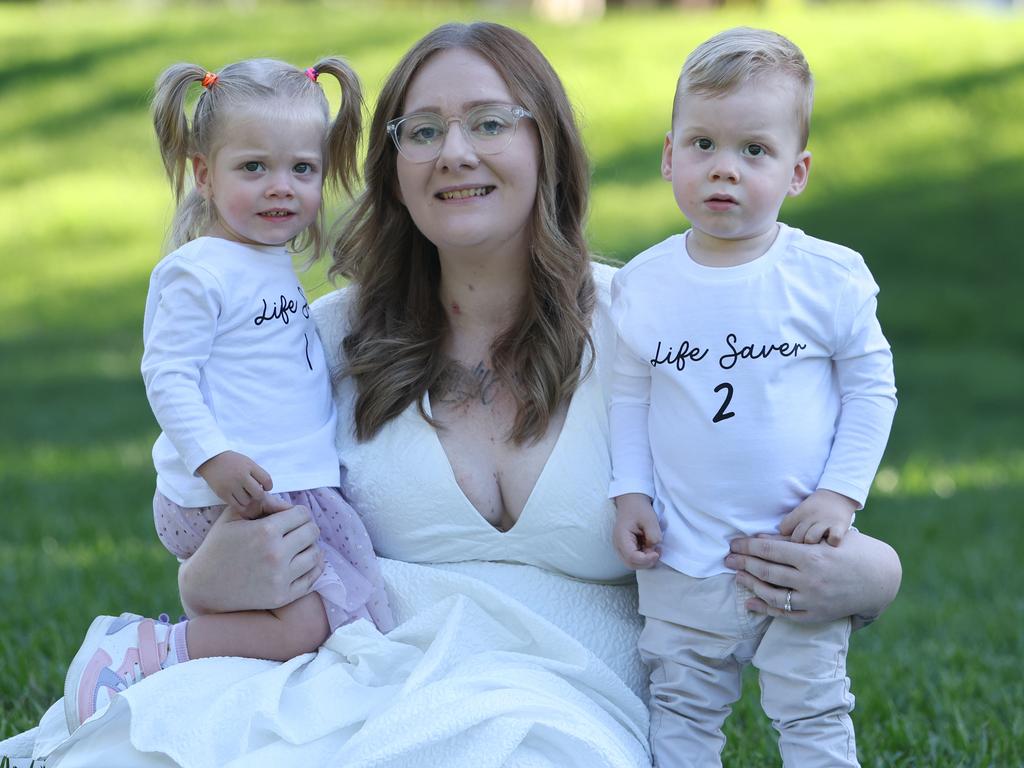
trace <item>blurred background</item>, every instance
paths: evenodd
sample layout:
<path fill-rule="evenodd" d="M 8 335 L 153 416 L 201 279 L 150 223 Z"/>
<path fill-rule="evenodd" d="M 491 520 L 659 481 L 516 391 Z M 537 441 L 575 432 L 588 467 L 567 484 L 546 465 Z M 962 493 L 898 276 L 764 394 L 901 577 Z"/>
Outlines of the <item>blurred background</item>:
<path fill-rule="evenodd" d="M 96 613 L 177 613 L 176 564 L 157 542 L 151 519 L 153 422 L 139 375 L 142 312 L 149 272 L 159 258 L 172 207 L 147 112 L 153 81 L 167 64 L 189 60 L 212 70 L 244 57 L 274 56 L 305 67 L 326 53 L 347 56 L 363 79 L 369 106 L 389 69 L 412 43 L 440 22 L 486 18 L 519 27 L 539 45 L 561 75 L 577 110 L 594 166 L 589 236 L 596 254 L 619 263 L 685 225 L 658 170 L 677 72 L 695 44 L 737 23 L 774 28 L 802 46 L 817 79 L 810 144 L 814 159 L 808 190 L 782 208 L 785 222 L 862 252 L 881 287 L 879 315 L 894 349 L 900 404 L 890 445 L 859 527 L 893 544 L 905 564 L 902 594 L 881 621 L 854 636 L 850 658 L 861 759 L 869 766 L 1008 766 L 1024 764 L 1024 594 L 1021 492 L 1024 487 L 1024 259 L 1019 222 L 1024 196 L 1024 18 L 1019 3 L 753 2 L 542 0 L 511 2 L 249 2 L 0 3 L 0 521 L 0 739 L 30 727 L 61 693 L 65 667 Z M 753 675 L 730 723 L 727 764 L 776 765 L 774 734 L 761 714 Z M 313 297 L 331 289 L 319 264 L 302 278 Z M 325 89 L 336 103 L 336 85 L 326 78 Z"/>

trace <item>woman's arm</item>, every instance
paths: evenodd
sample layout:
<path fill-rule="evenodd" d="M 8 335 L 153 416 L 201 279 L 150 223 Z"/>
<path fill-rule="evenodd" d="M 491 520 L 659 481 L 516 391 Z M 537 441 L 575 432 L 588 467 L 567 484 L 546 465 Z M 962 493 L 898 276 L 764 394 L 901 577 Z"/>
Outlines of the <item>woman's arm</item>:
<path fill-rule="evenodd" d="M 244 519 L 230 506 L 216 521 L 195 554 L 179 567 L 179 587 L 182 603 L 188 616 L 245 610 L 277 608 L 292 602 L 307 593 L 322 570 L 322 554 L 316 544 L 319 532 L 306 507 L 287 507 L 259 519 Z"/>
<path fill-rule="evenodd" d="M 811 545 L 791 542 L 780 537 L 756 537 L 736 539 L 731 544 L 732 553 L 726 557 L 725 564 L 737 570 L 737 580 L 756 594 L 746 605 L 753 612 L 817 623 L 852 615 L 855 629 L 876 619 L 895 597 L 901 584 L 902 572 L 898 554 L 886 543 L 851 529 L 838 548 L 822 543 Z M 784 609 L 789 589 L 792 611 L 787 613 Z"/>

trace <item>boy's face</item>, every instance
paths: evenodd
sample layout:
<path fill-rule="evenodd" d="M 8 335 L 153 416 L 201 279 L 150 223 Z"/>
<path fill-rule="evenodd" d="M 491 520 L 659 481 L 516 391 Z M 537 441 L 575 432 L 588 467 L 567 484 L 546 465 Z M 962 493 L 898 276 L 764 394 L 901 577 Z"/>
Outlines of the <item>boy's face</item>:
<path fill-rule="evenodd" d="M 741 261 L 761 255 L 774 239 L 777 216 L 785 197 L 800 194 L 807 182 L 811 154 L 800 149 L 800 134 L 797 117 L 797 90 L 794 83 L 783 77 L 769 77 L 747 82 L 732 92 L 716 97 L 688 94 L 682 97 L 672 131 L 666 136 L 662 161 L 662 176 L 671 182 L 678 206 L 692 225 L 689 248 L 722 256 L 722 263 L 729 263 L 729 254 L 748 254 Z"/>

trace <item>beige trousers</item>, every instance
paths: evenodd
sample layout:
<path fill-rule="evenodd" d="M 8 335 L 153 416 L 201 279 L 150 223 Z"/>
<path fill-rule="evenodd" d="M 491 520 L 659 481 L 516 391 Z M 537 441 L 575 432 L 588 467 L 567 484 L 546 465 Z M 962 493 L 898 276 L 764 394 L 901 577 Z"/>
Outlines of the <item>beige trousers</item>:
<path fill-rule="evenodd" d="M 823 624 L 805 624 L 750 613 L 743 605 L 752 593 L 737 583 L 732 573 L 701 579 L 693 578 L 660 564 L 653 569 L 637 571 L 641 612 L 646 617 L 638 648 L 650 671 L 651 742 L 657 768 L 720 766 L 725 739 L 721 730 L 732 704 L 741 696 L 741 667 L 750 662 L 760 671 L 761 705 L 779 733 L 779 747 L 785 767 L 858 766 L 853 725 L 849 715 L 854 703 L 845 669 L 850 629 L 849 619 Z"/>

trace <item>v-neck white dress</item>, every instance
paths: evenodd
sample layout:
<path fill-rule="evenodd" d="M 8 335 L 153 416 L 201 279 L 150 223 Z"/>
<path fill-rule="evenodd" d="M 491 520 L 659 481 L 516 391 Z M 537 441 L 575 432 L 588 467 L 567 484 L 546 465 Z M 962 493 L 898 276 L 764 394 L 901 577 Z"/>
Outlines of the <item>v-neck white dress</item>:
<path fill-rule="evenodd" d="M 595 266 L 599 300 L 592 331 L 598 354 L 593 371 L 574 392 L 560 436 L 515 526 L 501 533 L 481 516 L 460 489 L 434 429 L 411 407 L 369 441 L 360 444 L 350 435 L 351 383 L 340 386 L 338 449 L 345 468 L 345 486 L 375 545 L 398 626 L 385 637 L 364 620 L 339 628 L 320 651 L 280 664 L 244 659 L 205 659 L 170 668 L 132 687 L 61 745 L 60 702 L 46 714 L 35 740 L 34 755 L 51 755 L 46 767 L 106 764 L 218 766 L 332 765 L 401 768 L 543 766 L 566 768 L 635 768 L 649 765 L 644 675 L 635 646 L 640 627 L 633 579 L 618 559 L 611 544 L 613 508 L 607 497 L 610 472 L 605 390 L 615 341 L 607 313 L 611 268 Z M 347 329 L 349 289 L 326 296 L 312 307 L 329 358 L 333 364 Z"/>

